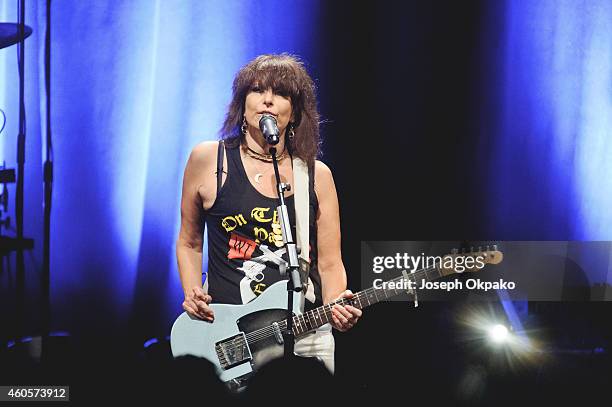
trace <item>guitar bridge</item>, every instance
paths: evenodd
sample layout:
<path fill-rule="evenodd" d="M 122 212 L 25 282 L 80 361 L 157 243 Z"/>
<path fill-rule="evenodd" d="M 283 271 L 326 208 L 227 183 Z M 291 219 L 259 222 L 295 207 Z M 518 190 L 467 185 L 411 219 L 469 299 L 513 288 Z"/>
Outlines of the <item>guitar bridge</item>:
<path fill-rule="evenodd" d="M 215 348 L 221 367 L 225 370 L 229 369 L 233 367 L 252 360 L 252 355 L 244 332 L 241 332 L 236 335 L 218 342 L 215 344 Z"/>

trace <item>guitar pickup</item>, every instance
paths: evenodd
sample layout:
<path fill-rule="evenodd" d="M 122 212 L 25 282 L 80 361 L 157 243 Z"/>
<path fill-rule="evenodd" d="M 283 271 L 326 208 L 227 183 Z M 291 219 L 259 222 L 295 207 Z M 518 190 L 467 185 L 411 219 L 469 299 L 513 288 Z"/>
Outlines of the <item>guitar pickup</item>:
<path fill-rule="evenodd" d="M 215 348 L 221 367 L 225 370 L 229 369 L 233 367 L 252 360 L 252 355 L 244 332 L 240 332 L 239 334 L 225 339 L 216 343 Z"/>

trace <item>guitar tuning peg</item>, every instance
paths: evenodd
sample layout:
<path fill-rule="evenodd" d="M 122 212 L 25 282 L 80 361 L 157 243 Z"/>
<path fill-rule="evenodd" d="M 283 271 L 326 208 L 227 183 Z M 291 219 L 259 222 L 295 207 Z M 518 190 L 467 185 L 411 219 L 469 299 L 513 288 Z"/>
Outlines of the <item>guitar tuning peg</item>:
<path fill-rule="evenodd" d="M 490 251 L 490 247 L 488 244 L 486 247 L 486 251 Z"/>
<path fill-rule="evenodd" d="M 493 247 L 493 251 L 497 251 L 497 245 L 496 244 L 491 247 Z"/>
<path fill-rule="evenodd" d="M 478 250 L 479 253 L 482 252 L 482 247 L 480 246 L 479 245 Z"/>

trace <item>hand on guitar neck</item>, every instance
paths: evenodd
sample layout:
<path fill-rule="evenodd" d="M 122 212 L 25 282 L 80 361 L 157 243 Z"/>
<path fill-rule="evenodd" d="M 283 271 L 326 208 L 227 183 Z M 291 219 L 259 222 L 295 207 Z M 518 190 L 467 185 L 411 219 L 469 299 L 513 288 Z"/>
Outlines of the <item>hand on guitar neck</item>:
<path fill-rule="evenodd" d="M 332 312 L 332 318 L 331 325 L 339 331 L 344 332 L 348 330 L 354 326 L 362 315 L 362 311 L 361 310 L 350 305 L 344 305 L 335 304 L 331 310 Z M 345 290 L 336 300 L 336 301 L 343 298 L 351 299 L 355 295 L 349 290 Z"/>
<path fill-rule="evenodd" d="M 204 292 L 201 286 L 197 286 L 192 288 L 191 292 L 185 296 L 185 299 L 182 305 L 184 310 L 189 314 L 197 318 L 210 322 L 214 322 L 214 312 L 208 305 L 212 301 L 212 297 Z"/>

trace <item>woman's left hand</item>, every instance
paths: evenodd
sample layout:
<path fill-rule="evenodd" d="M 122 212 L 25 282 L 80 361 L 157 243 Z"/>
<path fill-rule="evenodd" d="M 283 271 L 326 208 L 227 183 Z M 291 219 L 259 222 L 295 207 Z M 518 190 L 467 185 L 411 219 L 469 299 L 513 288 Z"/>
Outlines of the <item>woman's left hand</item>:
<path fill-rule="evenodd" d="M 350 305 L 341 305 L 335 304 L 332 308 L 332 326 L 341 332 L 345 332 L 354 326 L 362 315 L 362 311 L 361 310 Z M 345 298 L 350 299 L 355 295 L 349 290 L 345 290 L 337 299 Z"/>

